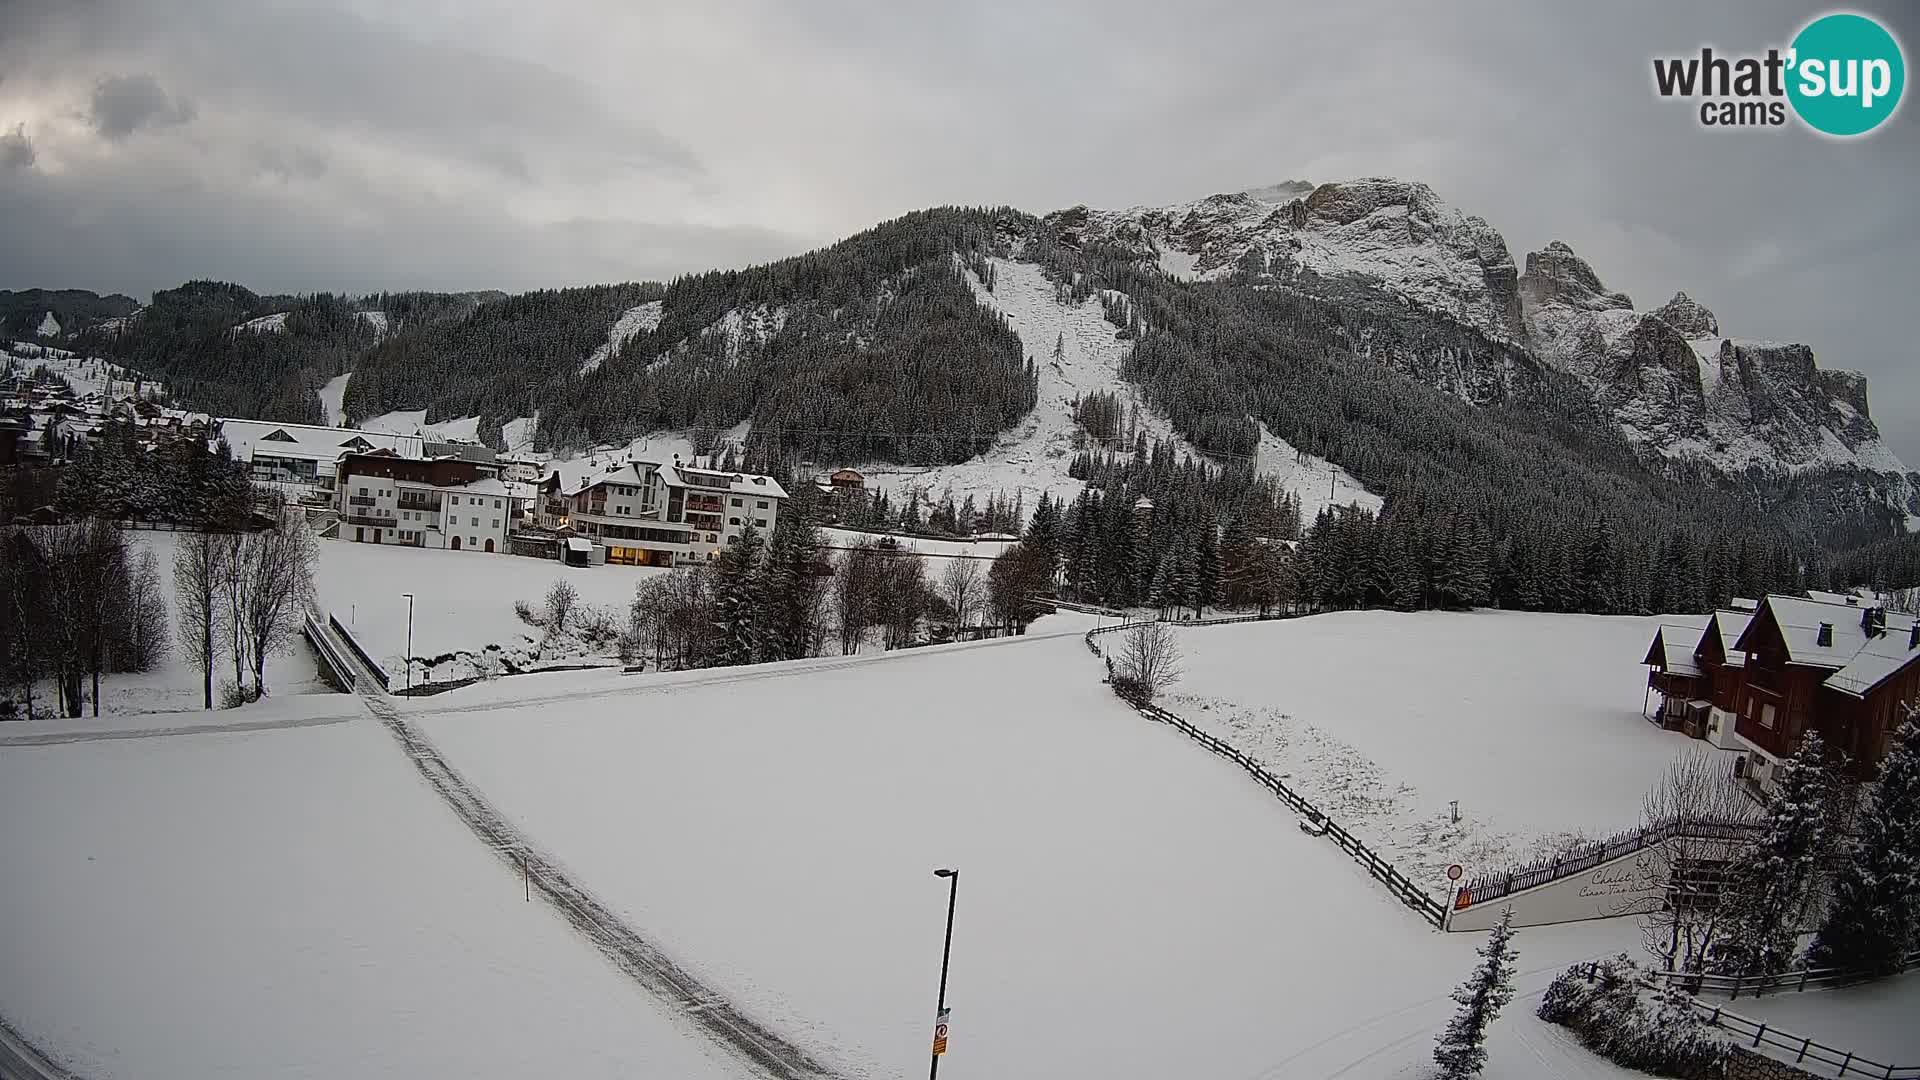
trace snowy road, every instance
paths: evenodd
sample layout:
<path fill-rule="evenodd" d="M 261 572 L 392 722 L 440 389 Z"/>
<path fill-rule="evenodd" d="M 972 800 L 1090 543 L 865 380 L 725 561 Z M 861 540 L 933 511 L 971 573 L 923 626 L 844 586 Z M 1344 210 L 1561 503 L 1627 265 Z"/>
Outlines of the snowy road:
<path fill-rule="evenodd" d="M 49 1060 L 15 1031 L 4 1018 L 0 1018 L 0 1080 L 76 1080 L 73 1074 Z"/>

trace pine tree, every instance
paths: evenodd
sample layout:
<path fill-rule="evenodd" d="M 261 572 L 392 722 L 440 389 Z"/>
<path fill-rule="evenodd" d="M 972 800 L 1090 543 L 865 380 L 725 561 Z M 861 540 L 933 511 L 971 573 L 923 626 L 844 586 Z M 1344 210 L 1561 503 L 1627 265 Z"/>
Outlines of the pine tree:
<path fill-rule="evenodd" d="M 1765 833 L 1754 849 L 1737 859 L 1721 894 L 1723 936 L 1709 948 L 1708 965 L 1713 972 L 1726 975 L 1775 974 L 1787 969 L 1795 954 L 1798 929 L 1811 903 L 1820 865 L 1831 848 L 1828 823 L 1833 801 L 1833 778 L 1823 757 L 1824 749 L 1818 735 L 1809 731 L 1796 755 L 1782 764 L 1777 795 L 1771 805 Z"/>
<path fill-rule="evenodd" d="M 757 530 L 749 524 L 742 530 L 737 542 L 723 550 L 714 564 L 714 621 L 716 636 L 713 663 L 720 666 L 753 663 L 758 656 L 761 631 L 759 624 L 760 607 L 755 593 L 763 544 Z"/>
<path fill-rule="evenodd" d="M 1220 603 L 1222 570 L 1221 547 L 1216 529 L 1210 517 L 1203 517 L 1199 525 L 1195 557 L 1195 574 L 1194 591 L 1191 599 L 1197 619 L 1204 616 L 1204 609 Z"/>
<path fill-rule="evenodd" d="M 1451 997 L 1461 1007 L 1437 1041 L 1433 1056 L 1445 1080 L 1464 1080 L 1479 1074 L 1486 1062 L 1486 1035 L 1489 1027 L 1514 994 L 1512 978 L 1517 952 L 1510 944 L 1514 932 L 1511 926 L 1512 910 L 1508 907 L 1490 933 L 1487 941 L 1477 952 L 1482 962 Z"/>
<path fill-rule="evenodd" d="M 1901 958 L 1920 946 L 1920 711 L 1910 707 L 1904 724 L 1893 734 L 1877 780 L 1871 787 L 1846 850 L 1846 860 L 1836 876 L 1831 904 L 1807 956 L 1811 965 L 1853 968 L 1878 974 L 1896 971 Z"/>

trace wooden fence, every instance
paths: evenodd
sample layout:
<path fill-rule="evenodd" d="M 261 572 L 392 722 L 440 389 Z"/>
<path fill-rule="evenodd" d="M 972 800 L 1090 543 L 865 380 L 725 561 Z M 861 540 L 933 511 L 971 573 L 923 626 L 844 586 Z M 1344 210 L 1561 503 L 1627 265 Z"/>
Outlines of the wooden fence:
<path fill-rule="evenodd" d="M 1602 840 L 1579 844 L 1559 854 L 1528 865 L 1476 877 L 1467 882 L 1461 893 L 1477 905 L 1583 872 L 1601 864 L 1661 843 L 1678 836 L 1695 839 L 1755 840 L 1761 832 L 1761 825 L 1747 822 L 1699 821 L 1674 823 L 1625 831 Z"/>
<path fill-rule="evenodd" d="M 1152 704 L 1129 703 L 1144 716 L 1172 726 L 1212 752 L 1235 763 L 1304 819 L 1314 832 L 1327 835 L 1403 903 L 1437 928 L 1443 925 L 1447 906 L 1423 891 L 1397 869 L 1247 754 L 1168 711 Z M 1095 637 L 1145 625 L 1150 619 L 1090 630 L 1084 637 L 1091 652 L 1102 654 Z M 1221 620 L 1234 622 L 1257 620 L 1256 616 Z"/>
<path fill-rule="evenodd" d="M 1732 976 L 1668 970 L 1650 971 L 1647 978 L 1660 983 L 1677 986 L 1691 993 L 1708 993 L 1727 996 L 1731 1001 L 1743 996 L 1755 997 L 1778 992 L 1817 990 L 1864 982 L 1881 976 L 1864 974 L 1857 970 L 1837 967 L 1820 967 L 1795 970 L 1774 974 Z M 1906 971 L 1920 966 L 1920 950 L 1914 950 L 1901 959 L 1896 971 Z"/>
<path fill-rule="evenodd" d="M 1769 1056 L 1777 1060 L 1787 1060 L 1784 1054 L 1791 1054 L 1793 1065 L 1818 1064 L 1836 1070 L 1835 1077 L 1857 1075 L 1885 1080 L 1920 1080 L 1920 1066 L 1897 1066 L 1872 1061 L 1853 1051 L 1834 1047 L 1728 1010 L 1723 1006 L 1700 1000 L 1688 992 L 1688 1000 L 1691 1008 L 1711 1025 L 1725 1030 L 1753 1050 L 1765 1047 L 1784 1052 Z M 1686 981 L 1702 977 L 1694 974 L 1658 971 L 1644 974 L 1640 980 L 1646 987 L 1657 988 L 1666 983 L 1680 982 L 1682 990 L 1689 990 Z M 1585 965 L 1584 975 L 1590 983 L 1597 978 L 1598 961 Z M 1920 952 L 1906 957 L 1908 966 L 1920 959 Z"/>

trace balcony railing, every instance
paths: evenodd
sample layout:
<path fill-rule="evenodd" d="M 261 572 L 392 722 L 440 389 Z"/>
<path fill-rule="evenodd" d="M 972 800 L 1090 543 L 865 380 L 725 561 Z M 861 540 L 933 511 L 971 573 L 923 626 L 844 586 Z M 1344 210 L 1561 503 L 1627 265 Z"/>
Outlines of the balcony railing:
<path fill-rule="evenodd" d="M 349 504 L 353 506 L 371 507 L 377 505 L 376 499 L 371 496 L 365 496 L 355 495 L 349 497 Z"/>
<path fill-rule="evenodd" d="M 398 508 L 405 510 L 439 512 L 443 505 L 437 500 L 433 501 L 403 498 L 397 501 Z"/>
<path fill-rule="evenodd" d="M 367 514 L 354 514 L 350 513 L 344 518 L 348 523 L 353 524 L 389 528 L 396 527 L 396 519 L 391 516 L 379 516 Z"/>

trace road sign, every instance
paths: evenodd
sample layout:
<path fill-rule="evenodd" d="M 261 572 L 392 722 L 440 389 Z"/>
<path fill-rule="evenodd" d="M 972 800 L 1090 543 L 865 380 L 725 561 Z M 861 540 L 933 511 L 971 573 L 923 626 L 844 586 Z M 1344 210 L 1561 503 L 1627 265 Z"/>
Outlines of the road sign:
<path fill-rule="evenodd" d="M 1452 864 L 1447 868 L 1446 875 L 1450 881 L 1456 881 L 1460 880 L 1463 874 L 1463 867 L 1459 864 Z"/>
<path fill-rule="evenodd" d="M 950 1009 L 943 1008 L 939 1011 L 935 1025 L 932 1049 L 932 1053 L 937 1056 L 945 1053 L 947 1049 Z"/>

